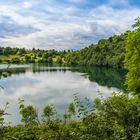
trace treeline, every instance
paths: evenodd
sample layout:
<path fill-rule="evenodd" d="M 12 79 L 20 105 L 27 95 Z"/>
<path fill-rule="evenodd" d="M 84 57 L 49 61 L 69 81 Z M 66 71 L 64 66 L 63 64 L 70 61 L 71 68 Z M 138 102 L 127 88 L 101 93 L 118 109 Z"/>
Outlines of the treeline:
<path fill-rule="evenodd" d="M 80 50 L 74 51 L 68 50 L 67 52 L 66 50 L 62 51 L 57 51 L 53 49 L 51 50 L 43 50 L 37 49 L 27 50 L 24 48 L 12 48 L 8 47 L 4 48 L 5 47 L 0 47 L 0 62 L 3 63 L 51 63 L 63 64 L 62 63 L 69 65 L 91 66 L 102 66 L 123 68 L 124 66 L 124 57 L 125 49 L 126 39 L 130 31 L 128 31 L 123 34 L 119 35 L 116 35 L 107 39 L 102 39 L 96 44 L 91 44 L 90 46 Z"/>
<path fill-rule="evenodd" d="M 92 44 L 88 47 L 84 48 L 84 49 L 72 52 L 68 54 L 67 53 L 66 62 L 68 64 L 78 65 L 93 66 L 103 66 L 114 67 L 118 67 L 123 68 L 124 64 L 124 57 L 125 49 L 126 39 L 130 31 L 128 31 L 123 34 L 119 35 L 116 35 L 107 39 L 102 39 L 96 44 Z"/>
<path fill-rule="evenodd" d="M 64 57 L 69 51 L 70 53 L 70 50 L 66 51 L 65 50 L 63 51 L 57 51 L 53 49 L 51 50 L 42 50 L 33 48 L 32 50 L 27 49 L 23 48 L 18 48 L 4 47 L 0 47 L 0 63 L 50 63 L 48 64 L 55 63 L 63 63 L 64 61 Z"/>

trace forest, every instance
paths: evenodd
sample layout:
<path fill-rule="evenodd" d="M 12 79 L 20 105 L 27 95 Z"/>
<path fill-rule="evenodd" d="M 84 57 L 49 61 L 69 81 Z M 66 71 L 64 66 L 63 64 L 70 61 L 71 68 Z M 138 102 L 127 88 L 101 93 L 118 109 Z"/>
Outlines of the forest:
<path fill-rule="evenodd" d="M 128 31 L 123 34 L 119 35 L 116 35 L 107 39 L 102 39 L 96 44 L 91 44 L 90 46 L 80 50 L 68 53 L 66 59 L 66 63 L 69 64 L 77 65 L 90 66 L 103 66 L 108 67 L 123 68 L 124 66 L 124 60 L 125 46 L 128 35 L 131 32 L 129 31 Z"/>
<path fill-rule="evenodd" d="M 68 107 L 66 112 L 62 118 L 60 118 L 53 105 L 47 105 L 42 111 L 41 120 L 38 116 L 38 111 L 34 106 L 30 105 L 25 105 L 26 101 L 19 99 L 18 102 L 19 110 L 19 114 L 21 117 L 21 124 L 14 126 L 12 126 L 6 123 L 4 117 L 6 115 L 11 115 L 7 112 L 7 108 L 11 105 L 8 103 L 6 103 L 5 107 L 0 109 L 0 139 L 3 140 L 86 140 L 84 139 L 91 140 L 140 140 L 140 73 L 140 18 L 138 18 L 133 26 L 135 29 L 131 32 L 127 32 L 119 36 L 112 37 L 107 40 L 100 40 L 97 45 L 92 45 L 87 48 L 83 49 L 79 51 L 69 52 L 56 52 L 54 59 L 61 54 L 61 59 L 71 64 L 86 65 L 112 66 L 115 67 L 123 67 L 128 70 L 125 80 L 125 85 L 127 85 L 129 93 L 112 93 L 110 97 L 106 98 L 98 98 L 93 101 L 91 101 L 85 97 L 84 101 L 79 99 L 77 94 L 75 95 L 74 100 Z M 34 55 L 33 51 L 28 50 L 23 53 L 15 51 L 17 59 L 18 57 L 23 55 L 23 60 L 25 59 L 24 57 L 28 55 L 32 56 Z M 13 59 L 12 49 L 9 48 L 10 52 L 1 51 L 2 56 L 8 55 L 8 58 Z M 1 50 L 5 50 L 3 47 Z M 36 58 L 39 59 L 38 55 Z M 5 61 L 4 59 L 1 61 Z"/>
<path fill-rule="evenodd" d="M 130 32 L 131 31 L 128 31 L 120 35 L 115 35 L 106 39 L 102 39 L 96 44 L 92 44 L 88 47 L 76 51 L 70 50 L 57 51 L 53 49 L 51 50 L 42 50 L 33 48 L 32 50 L 28 50 L 24 48 L 20 48 L 0 47 L 0 62 L 3 63 L 46 63 L 50 64 L 54 63 L 59 64 L 76 65 L 81 66 L 102 66 L 120 68 L 124 68 L 124 60 L 125 46 L 127 37 Z"/>
<path fill-rule="evenodd" d="M 64 51 L 57 51 L 53 49 L 51 50 L 42 50 L 33 48 L 32 50 L 28 50 L 24 48 L 18 48 L 4 47 L 0 47 L 0 62 L 4 64 L 11 63 L 17 63 L 15 64 L 22 63 L 50 63 L 48 64 L 55 63 L 63 63 L 64 59 L 63 61 L 65 55 L 70 51 L 69 49 L 66 53 L 65 49 Z"/>

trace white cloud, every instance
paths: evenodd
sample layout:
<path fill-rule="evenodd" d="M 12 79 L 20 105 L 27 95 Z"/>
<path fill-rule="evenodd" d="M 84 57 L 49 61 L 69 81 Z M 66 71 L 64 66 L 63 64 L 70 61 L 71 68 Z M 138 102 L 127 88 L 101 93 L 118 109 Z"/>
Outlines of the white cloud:
<path fill-rule="evenodd" d="M 24 3 L 23 1 L 23 8 L 28 9 L 32 7 L 32 4 L 29 2 L 25 1 Z"/>
<path fill-rule="evenodd" d="M 59 49 L 67 49 L 71 47 L 72 45 L 77 46 L 78 46 L 79 41 L 76 39 L 80 39 L 74 35 L 76 34 L 74 33 L 85 34 L 89 34 L 91 30 L 90 29 L 90 28 L 85 25 L 73 23 L 66 23 L 68 24 L 63 23 L 59 22 L 61 23 L 57 23 L 49 25 L 45 28 L 42 31 L 33 33 L 26 36 L 18 37 L 8 37 L 2 40 L 7 44 L 8 43 L 9 43 L 13 46 L 14 45 L 27 48 L 30 46 L 31 47 L 38 47 L 38 46 L 42 47 L 42 49 L 46 47 L 50 49 L 52 48 Z"/>
<path fill-rule="evenodd" d="M 103 5 L 90 9 L 82 9 L 75 6 L 68 6 L 56 5 L 55 3 L 51 3 L 51 1 L 46 5 L 36 5 L 40 9 L 32 8 L 25 11 L 21 10 L 18 6 L 14 6 L 0 5 L 0 17 L 5 16 L 10 17 L 12 21 L 16 24 L 24 27 L 25 26 L 34 28 L 39 30 L 28 34 L 26 36 L 21 34 L 15 37 L 14 34 L 10 36 L 5 36 L 5 38 L 0 38 L 1 45 L 7 46 L 8 45 L 22 47 L 30 48 L 34 47 L 46 49 L 54 48 L 57 49 L 64 49 L 84 47 L 92 43 L 96 43 L 99 39 L 108 37 L 108 36 L 121 33 L 131 28 L 132 23 L 133 24 L 135 18 L 139 17 L 140 9 L 132 7 L 130 7 L 119 9 L 115 9 L 111 7 L 111 4 L 115 4 L 117 0 L 110 0 L 110 2 L 105 5 Z M 23 3 L 28 7 L 35 4 L 28 3 L 27 1 Z M 120 3 L 128 4 L 126 0 L 121 0 Z"/>
<path fill-rule="evenodd" d="M 38 29 L 44 29 L 44 27 L 47 27 L 39 21 L 40 20 L 34 17 L 35 16 L 27 15 L 29 16 L 22 15 L 18 13 L 19 9 L 18 7 L 13 7 L 15 8 L 8 6 L 0 6 L 0 16 L 7 16 L 9 17 L 17 24 L 25 26 L 31 26 Z"/>

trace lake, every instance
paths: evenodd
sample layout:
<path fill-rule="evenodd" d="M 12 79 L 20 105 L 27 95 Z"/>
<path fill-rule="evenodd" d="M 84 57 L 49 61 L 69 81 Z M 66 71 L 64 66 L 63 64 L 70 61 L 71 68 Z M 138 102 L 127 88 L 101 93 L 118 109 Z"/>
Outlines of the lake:
<path fill-rule="evenodd" d="M 117 92 L 125 90 L 125 87 L 123 86 L 124 80 L 124 70 L 117 70 L 109 68 L 93 67 L 76 67 L 58 66 L 36 65 L 31 64 L 29 65 L 10 65 L 7 73 L 6 71 L 7 65 L 0 65 L 0 74 L 5 71 L 4 75 L 0 77 L 0 107 L 3 107 L 7 100 L 10 104 L 8 110 L 6 111 L 12 115 L 6 117 L 6 122 L 12 122 L 12 124 L 16 124 L 20 122 L 20 117 L 18 114 L 19 110 L 18 109 L 18 98 L 24 99 L 26 104 L 30 104 L 35 106 L 38 110 L 40 115 L 41 114 L 43 107 L 48 104 L 53 104 L 56 108 L 57 112 L 61 115 L 63 115 L 67 108 L 68 104 L 72 102 L 74 98 L 75 93 L 81 99 L 86 97 L 93 101 L 95 98 L 100 97 L 105 98 L 110 95 L 113 91 L 117 91 Z"/>

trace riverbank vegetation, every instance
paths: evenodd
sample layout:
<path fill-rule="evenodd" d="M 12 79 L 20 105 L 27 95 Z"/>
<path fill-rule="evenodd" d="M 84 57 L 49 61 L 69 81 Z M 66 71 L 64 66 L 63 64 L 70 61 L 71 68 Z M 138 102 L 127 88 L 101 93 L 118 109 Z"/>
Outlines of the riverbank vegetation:
<path fill-rule="evenodd" d="M 18 103 L 19 107 L 19 113 L 21 116 L 21 124 L 16 126 L 11 126 L 5 123 L 4 116 L 7 115 L 6 110 L 8 103 L 7 103 L 5 108 L 0 110 L 0 139 L 5 140 L 67 140 L 86 140 L 84 139 L 91 140 L 140 140 L 140 78 L 140 42 L 140 19 L 139 17 L 134 25 L 135 29 L 136 28 L 133 32 L 129 32 L 127 36 L 125 48 L 124 52 L 125 59 L 124 63 L 125 67 L 128 71 L 125 82 L 128 87 L 129 94 L 121 93 L 114 93 L 109 97 L 105 99 L 101 97 L 94 100 L 94 103 L 86 98 L 85 97 L 85 101 L 81 101 L 75 94 L 74 102 L 69 105 L 67 111 L 64 115 L 64 119 L 59 118 L 53 106 L 47 105 L 43 110 L 41 119 L 39 119 L 37 110 L 34 106 L 30 105 L 25 105 L 24 101 L 20 99 Z M 119 62 L 115 64 L 120 64 Z"/>
<path fill-rule="evenodd" d="M 92 140 L 96 139 L 97 140 L 110 140 L 114 139 L 116 140 L 120 139 L 127 140 L 137 140 L 139 137 L 140 131 L 139 133 L 140 121 L 140 111 L 139 113 L 140 105 L 140 101 L 138 96 L 133 96 L 131 97 L 127 94 L 119 94 L 113 93 L 109 98 L 105 99 L 96 99 L 93 103 L 89 102 L 85 105 L 76 96 L 74 102 L 75 103 L 71 103 L 68 108 L 66 114 L 64 114 L 64 119 L 60 119 L 53 106 L 47 105 L 43 110 L 41 119 L 38 118 L 38 114 L 37 109 L 33 106 L 29 105 L 25 106 L 23 101 L 19 101 L 19 113 L 21 116 L 21 124 L 16 126 L 12 126 L 4 124 L 4 120 L 3 115 L 8 115 L 5 109 L 0 111 L 1 112 L 0 117 L 0 134 L 1 140 L 59 140 L 86 140 L 84 139 Z"/>

